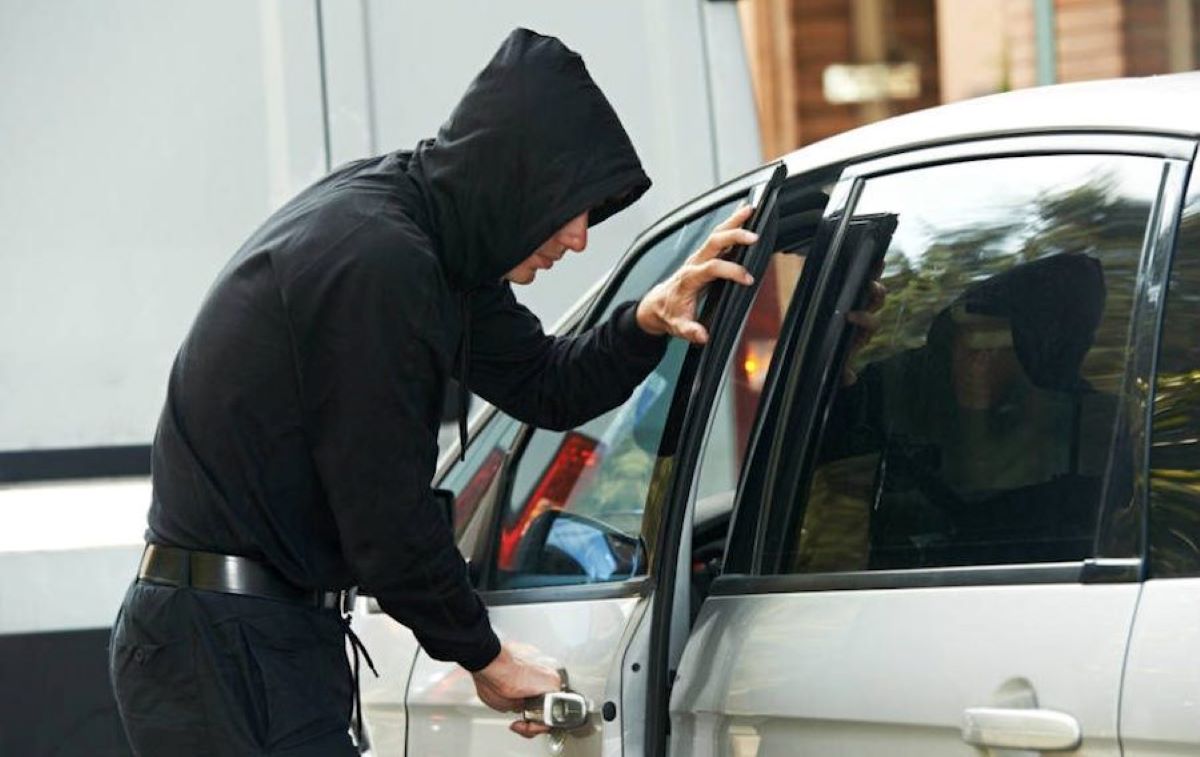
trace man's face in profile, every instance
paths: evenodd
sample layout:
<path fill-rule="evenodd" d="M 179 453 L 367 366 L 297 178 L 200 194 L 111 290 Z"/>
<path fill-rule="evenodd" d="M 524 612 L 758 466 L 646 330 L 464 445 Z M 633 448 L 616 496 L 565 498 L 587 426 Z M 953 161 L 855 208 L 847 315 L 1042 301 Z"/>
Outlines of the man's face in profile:
<path fill-rule="evenodd" d="M 588 213 L 585 212 L 570 220 L 549 239 L 538 247 L 532 254 L 502 277 L 513 283 L 522 285 L 534 282 L 538 270 L 548 270 L 569 251 L 583 252 L 587 245 L 588 227 Z"/>
<path fill-rule="evenodd" d="M 968 313 L 957 307 L 953 315 L 955 325 L 951 361 L 952 383 L 956 401 L 960 407 L 979 410 L 989 409 L 1001 401 L 1022 373 L 1013 347 L 1010 322 L 1006 319 Z"/>

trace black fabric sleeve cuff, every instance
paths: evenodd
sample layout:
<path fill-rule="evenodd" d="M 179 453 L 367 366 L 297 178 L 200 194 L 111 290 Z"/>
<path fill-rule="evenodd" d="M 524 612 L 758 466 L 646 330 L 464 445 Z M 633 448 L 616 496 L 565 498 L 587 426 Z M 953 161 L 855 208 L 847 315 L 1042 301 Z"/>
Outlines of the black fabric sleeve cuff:
<path fill-rule="evenodd" d="M 615 315 L 616 331 L 622 343 L 627 351 L 638 356 L 660 358 L 665 350 L 669 341 L 669 335 L 652 335 L 644 331 L 636 322 L 637 301 L 630 301 L 619 304 Z"/>
<path fill-rule="evenodd" d="M 489 629 L 489 639 L 475 652 L 463 659 L 458 661 L 463 668 L 473 673 L 483 669 L 494 660 L 500 654 L 501 648 L 500 642 L 493 632 Z"/>

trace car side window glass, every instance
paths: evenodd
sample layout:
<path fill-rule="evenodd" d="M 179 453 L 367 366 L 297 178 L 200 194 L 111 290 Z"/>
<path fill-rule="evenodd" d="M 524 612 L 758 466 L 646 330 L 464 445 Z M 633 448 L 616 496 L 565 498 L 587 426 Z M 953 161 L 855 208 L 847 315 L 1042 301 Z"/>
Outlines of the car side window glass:
<path fill-rule="evenodd" d="M 778 253 L 771 256 L 746 319 L 741 335 L 732 353 L 714 410 L 698 473 L 697 499 L 719 498 L 731 502 L 739 477 L 751 429 L 758 407 L 785 313 L 798 283 L 805 257 L 803 252 Z"/>
<path fill-rule="evenodd" d="M 774 244 L 731 354 L 712 413 L 695 485 L 698 524 L 722 510 L 728 515 L 748 448 L 749 439 L 786 314 L 798 289 L 803 271 L 829 198 L 829 192 L 836 174 L 820 177 L 793 178 L 782 186 L 777 199 Z"/>
<path fill-rule="evenodd" d="M 1168 288 L 1156 379 L 1150 464 L 1150 543 L 1151 575 L 1155 577 L 1200 576 L 1200 189 L 1193 175 L 1192 188 L 1182 216 Z"/>
<path fill-rule="evenodd" d="M 454 494 L 453 528 L 464 555 L 472 557 L 481 535 L 486 533 L 490 508 L 480 506 L 492 495 L 506 455 L 520 427 L 518 421 L 497 410 L 469 445 L 464 459 L 454 464 L 440 483 L 440 487 Z"/>
<path fill-rule="evenodd" d="M 512 473 L 511 498 L 502 514 L 495 554 L 492 589 L 510 589 L 621 581 L 645 573 L 657 529 L 658 517 L 647 507 L 653 495 L 669 479 L 670 465 L 659 449 L 666 419 L 688 344 L 679 339 L 672 340 L 663 359 L 624 404 L 568 432 L 534 429 Z M 603 320 L 623 301 L 637 299 L 676 269 L 738 205 L 740 199 L 726 203 L 676 229 L 654 244 L 634 263 L 599 316 Z"/>
<path fill-rule="evenodd" d="M 821 432 L 804 502 L 797 502 L 782 553 L 767 562 L 798 573 L 1072 561 L 1090 556 L 1103 491 L 1131 491 L 1129 451 L 1117 415 L 1137 273 L 1145 234 L 1162 175 L 1161 161 L 1143 157 L 1070 155 L 1000 158 L 941 165 L 867 179 L 852 217 L 894 217 L 896 225 L 883 259 L 882 281 L 888 292 L 877 332 L 854 357 L 855 383 L 837 389 Z"/>
<path fill-rule="evenodd" d="M 778 248 L 769 259 L 737 343 L 730 355 L 726 373 L 712 413 L 695 484 L 691 570 L 694 590 L 692 596 L 694 613 L 712 581 L 721 571 L 732 509 L 753 426 L 760 407 L 767 375 L 770 368 L 786 313 L 799 284 L 808 250 L 805 246 L 786 250 Z"/>

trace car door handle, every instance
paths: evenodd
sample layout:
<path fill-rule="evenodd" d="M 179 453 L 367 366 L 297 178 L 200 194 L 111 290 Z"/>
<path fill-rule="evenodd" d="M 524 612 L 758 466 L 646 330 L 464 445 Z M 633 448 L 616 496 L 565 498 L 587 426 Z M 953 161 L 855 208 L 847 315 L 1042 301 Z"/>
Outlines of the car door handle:
<path fill-rule="evenodd" d="M 527 699 L 524 704 L 523 717 L 526 721 L 541 723 L 553 729 L 575 730 L 588 724 L 592 708 L 590 702 L 583 696 L 574 691 L 549 692 L 541 696 Z"/>
<path fill-rule="evenodd" d="M 1076 749 L 1080 743 L 1082 736 L 1078 722 L 1074 717 L 1065 713 L 1044 709 L 977 707 L 964 710 L 962 722 L 962 739 L 968 743 L 980 747 L 1050 751 Z"/>
<path fill-rule="evenodd" d="M 568 673 L 561 667 L 558 671 L 561 682 L 561 690 L 534 697 L 527 698 L 524 703 L 523 719 L 527 721 L 541 723 L 555 730 L 566 731 L 578 729 L 588 725 L 590 716 L 594 709 L 591 702 L 584 696 L 570 689 Z"/>

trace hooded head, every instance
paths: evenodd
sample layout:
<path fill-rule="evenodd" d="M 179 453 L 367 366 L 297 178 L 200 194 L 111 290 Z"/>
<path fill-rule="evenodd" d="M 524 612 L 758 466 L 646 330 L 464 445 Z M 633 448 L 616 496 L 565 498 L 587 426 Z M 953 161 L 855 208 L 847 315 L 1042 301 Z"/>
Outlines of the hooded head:
<path fill-rule="evenodd" d="M 445 273 L 454 288 L 467 290 L 502 277 L 572 219 L 587 211 L 591 227 L 634 202 L 651 184 L 613 108 L 588 74 L 581 58 L 556 39 L 519 28 L 510 34 L 485 69 L 476 77 L 436 138 L 419 145 L 410 164 L 410 174 L 425 192 Z"/>
<path fill-rule="evenodd" d="M 1008 348 L 1013 351 L 1021 369 L 1036 387 L 1058 391 L 1074 391 L 1084 385 L 1080 372 L 1084 360 L 1093 343 L 1104 310 L 1106 290 L 1102 265 L 1095 258 L 1081 254 L 1063 253 L 1024 263 L 971 286 L 949 307 L 938 315 L 931 327 L 928 341 L 931 346 L 939 345 L 948 352 L 954 333 L 972 342 L 977 349 Z"/>

